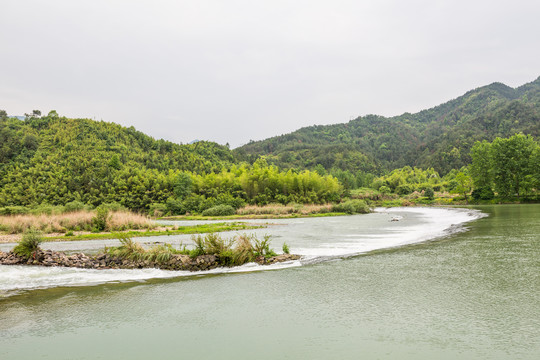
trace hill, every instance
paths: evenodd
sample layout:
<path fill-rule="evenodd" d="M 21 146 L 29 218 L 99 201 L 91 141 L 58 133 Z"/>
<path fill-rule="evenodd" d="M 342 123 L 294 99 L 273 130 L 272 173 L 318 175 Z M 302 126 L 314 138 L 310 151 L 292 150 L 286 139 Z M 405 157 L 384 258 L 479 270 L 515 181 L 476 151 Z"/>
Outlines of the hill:
<path fill-rule="evenodd" d="M 326 169 L 337 168 L 343 170 L 379 173 L 408 165 L 426 168 L 432 167 L 442 174 L 471 163 L 469 152 L 472 146 L 478 139 L 491 141 L 497 137 L 507 137 L 520 132 L 538 137 L 540 133 L 540 77 L 534 81 L 517 88 L 512 88 L 501 83 L 495 83 L 469 91 L 462 96 L 438 106 L 413 114 L 407 113 L 393 117 L 370 115 L 359 117 L 347 123 L 323 126 L 313 126 L 302 128 L 292 133 L 250 143 L 234 150 L 239 159 L 252 162 L 262 155 L 266 156 L 268 162 L 287 168 L 315 168 L 319 163 Z"/>
<path fill-rule="evenodd" d="M 162 140 L 156 140 L 131 127 L 127 128 L 117 124 L 86 119 L 71 119 L 60 117 L 53 111 L 46 117 L 30 116 L 23 121 L 7 117 L 4 111 L 0 118 L 0 206 L 25 205 L 48 203 L 55 205 L 75 201 L 96 205 L 105 202 L 119 202 L 132 209 L 147 208 L 149 203 L 165 201 L 170 194 L 178 172 L 188 170 L 194 173 L 220 171 L 234 162 L 232 153 L 227 147 L 210 142 L 200 141 L 194 144 L 182 145 Z"/>

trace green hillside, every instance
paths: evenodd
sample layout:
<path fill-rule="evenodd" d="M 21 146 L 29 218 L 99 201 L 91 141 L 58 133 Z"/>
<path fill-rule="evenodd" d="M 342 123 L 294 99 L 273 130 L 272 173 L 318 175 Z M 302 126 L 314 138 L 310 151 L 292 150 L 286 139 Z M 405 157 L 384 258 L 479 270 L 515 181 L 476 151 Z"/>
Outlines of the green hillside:
<path fill-rule="evenodd" d="M 169 197 L 179 171 L 186 170 L 196 173 L 219 171 L 233 163 L 233 157 L 229 148 L 210 142 L 199 142 L 188 145 L 181 145 L 162 140 L 156 140 L 130 127 L 126 128 L 114 123 L 100 122 L 87 119 L 71 119 L 60 117 L 54 112 L 44 117 L 28 117 L 25 121 L 5 116 L 5 112 L 0 117 L 0 206 L 43 204 L 61 205 L 74 200 L 96 205 L 105 202 L 119 202 L 132 209 L 146 208 L 150 202 L 163 202 Z"/>
<path fill-rule="evenodd" d="M 486 140 L 491 141 L 498 137 L 507 137 L 520 132 L 531 135 L 537 138 L 540 134 L 540 77 L 534 81 L 514 89 L 503 84 L 497 83 L 475 89 L 458 98 L 430 109 L 413 114 L 407 113 L 390 118 L 373 115 L 367 115 L 342 124 L 306 127 L 291 133 L 248 144 L 234 150 L 240 159 L 253 161 L 262 155 L 267 156 L 267 161 L 286 168 L 314 168 L 320 163 L 325 169 L 337 168 L 353 172 L 360 171 L 377 173 L 405 166 L 432 167 L 443 175 L 453 169 L 458 169 L 471 162 L 470 150 L 476 141 Z"/>
<path fill-rule="evenodd" d="M 0 117 L 0 213 L 14 214 L 38 207 L 47 207 L 70 204 L 68 207 L 87 205 L 118 204 L 132 210 L 166 214 L 200 213 L 216 206 L 227 206 L 235 209 L 248 204 L 264 205 L 270 203 L 325 203 L 339 200 L 343 189 L 336 178 L 309 171 L 282 171 L 262 159 L 252 165 L 237 162 L 228 147 L 209 142 L 200 141 L 190 145 L 181 145 L 162 140 L 156 140 L 130 127 L 126 128 L 114 123 L 100 122 L 87 119 L 71 119 L 60 117 L 53 111 L 43 118 L 37 113 L 22 120 L 9 117 L 2 111 Z"/>

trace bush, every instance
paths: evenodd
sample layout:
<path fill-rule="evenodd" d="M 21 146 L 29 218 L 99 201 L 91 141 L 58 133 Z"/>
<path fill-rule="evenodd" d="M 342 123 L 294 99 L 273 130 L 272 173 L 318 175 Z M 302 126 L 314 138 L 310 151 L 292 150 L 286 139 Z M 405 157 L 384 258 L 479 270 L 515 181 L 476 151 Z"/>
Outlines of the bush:
<path fill-rule="evenodd" d="M 489 187 L 479 187 L 481 188 L 474 189 L 472 192 L 471 196 L 476 200 L 490 200 L 494 198 L 494 194 L 493 190 Z"/>
<path fill-rule="evenodd" d="M 108 226 L 108 222 L 110 219 L 109 209 L 105 206 L 99 206 L 96 210 L 96 214 L 92 219 L 93 229 L 91 230 L 97 230 L 94 232 L 97 232 L 105 230 Z"/>
<path fill-rule="evenodd" d="M 162 216 L 167 213 L 167 207 L 165 204 L 157 203 L 153 203 L 150 205 L 149 214 L 149 215 L 154 217 L 158 217 Z"/>
<path fill-rule="evenodd" d="M 379 192 L 383 194 L 389 194 L 391 193 L 391 189 L 389 187 L 385 186 L 381 186 L 379 189 Z"/>
<path fill-rule="evenodd" d="M 290 254 L 290 250 L 287 244 L 285 242 L 282 247 L 283 253 L 286 254 Z"/>
<path fill-rule="evenodd" d="M 26 230 L 22 237 L 21 241 L 14 247 L 13 252 L 17 255 L 28 259 L 34 255 L 39 249 L 39 245 L 42 243 L 43 239 L 42 233 L 32 227 L 31 229 Z"/>
<path fill-rule="evenodd" d="M 105 208 L 108 210 L 113 212 L 124 211 L 128 211 L 128 209 L 124 206 L 118 203 L 114 202 L 110 203 L 104 203 L 99 206 Z"/>
<path fill-rule="evenodd" d="M 65 204 L 64 208 L 64 212 L 74 212 L 78 211 L 83 210 L 85 209 L 85 205 L 82 202 L 78 201 L 73 201 Z"/>
<path fill-rule="evenodd" d="M 8 206 L 0 208 L 0 215 L 14 215 L 27 214 L 29 213 L 29 209 L 27 207 L 21 206 Z"/>
<path fill-rule="evenodd" d="M 404 184 L 396 187 L 396 193 L 400 195 L 407 195 L 413 192 L 412 186 L 408 184 Z"/>
<path fill-rule="evenodd" d="M 172 197 L 169 197 L 166 202 L 167 213 L 173 215 L 182 215 L 186 213 L 186 210 L 182 203 L 183 202 Z"/>
<path fill-rule="evenodd" d="M 223 216 L 234 215 L 236 212 L 234 208 L 232 206 L 228 205 L 218 205 L 213 207 L 212 207 L 203 211 L 202 214 L 204 216 Z"/>
<path fill-rule="evenodd" d="M 363 200 L 353 199 L 355 200 L 350 200 L 333 206 L 332 209 L 333 212 L 341 212 L 350 214 L 354 214 L 358 213 L 365 214 L 370 212 L 369 206 Z"/>
<path fill-rule="evenodd" d="M 424 197 L 425 195 L 428 199 L 433 200 L 434 198 L 434 192 L 433 188 L 429 187 L 424 190 Z"/>

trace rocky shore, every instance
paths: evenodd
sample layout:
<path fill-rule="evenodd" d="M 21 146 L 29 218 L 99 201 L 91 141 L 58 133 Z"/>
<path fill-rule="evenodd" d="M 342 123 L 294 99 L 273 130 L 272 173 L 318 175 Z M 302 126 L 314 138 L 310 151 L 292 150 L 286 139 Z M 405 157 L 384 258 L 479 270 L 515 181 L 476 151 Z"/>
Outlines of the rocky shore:
<path fill-rule="evenodd" d="M 187 255 L 172 255 L 168 261 L 164 262 L 158 262 L 143 260 L 139 261 L 126 259 L 122 259 L 105 254 L 90 256 L 80 253 L 68 255 L 62 252 L 57 252 L 49 250 L 39 250 L 29 259 L 23 258 L 11 252 L 5 253 L 0 251 L 0 265 L 27 265 L 71 267 L 90 269 L 128 269 L 157 268 L 165 270 L 173 270 L 196 271 L 208 270 L 224 266 L 220 261 L 219 257 L 215 255 L 201 255 L 193 258 Z M 257 264 L 265 265 L 299 259 L 300 255 L 283 254 L 268 258 L 260 257 L 256 259 Z"/>

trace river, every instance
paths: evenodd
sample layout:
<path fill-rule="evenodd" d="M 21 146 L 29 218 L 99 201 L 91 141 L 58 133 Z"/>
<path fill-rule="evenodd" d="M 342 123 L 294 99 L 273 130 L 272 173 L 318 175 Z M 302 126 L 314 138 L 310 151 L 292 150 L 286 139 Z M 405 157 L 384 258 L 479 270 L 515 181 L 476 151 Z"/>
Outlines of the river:
<path fill-rule="evenodd" d="M 540 205 L 503 205 L 464 209 L 412 208 L 379 209 L 378 213 L 355 216 L 279 220 L 267 228 L 255 231 L 274 235 L 273 247 L 278 251 L 286 241 L 293 253 L 305 255 L 302 260 L 272 267 L 248 266 L 209 273 L 170 272 L 152 269 L 99 271 L 32 267 L 0 266 L 0 359 L 107 359 L 116 358 L 279 359 L 537 359 L 540 355 Z M 45 244 L 56 249 L 92 252 L 112 242 L 94 241 Z M 142 242 L 168 241 L 176 246 L 189 242 L 189 237 L 172 236 L 138 240 Z"/>

